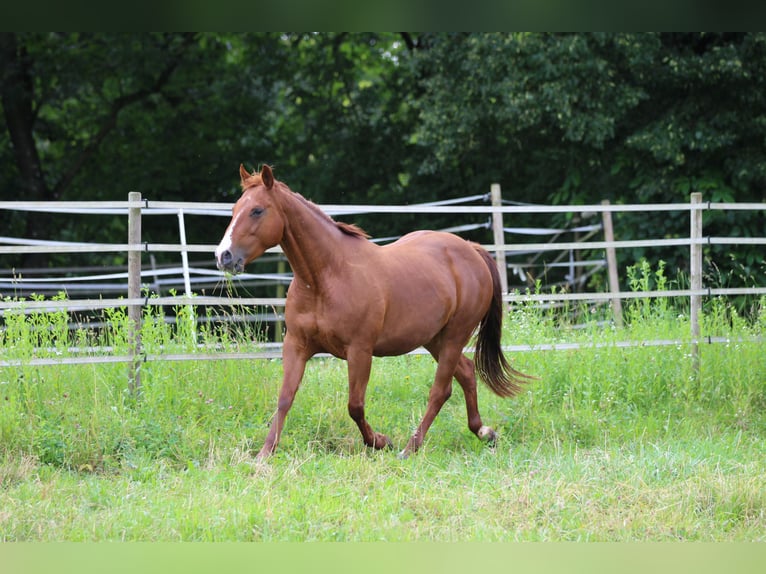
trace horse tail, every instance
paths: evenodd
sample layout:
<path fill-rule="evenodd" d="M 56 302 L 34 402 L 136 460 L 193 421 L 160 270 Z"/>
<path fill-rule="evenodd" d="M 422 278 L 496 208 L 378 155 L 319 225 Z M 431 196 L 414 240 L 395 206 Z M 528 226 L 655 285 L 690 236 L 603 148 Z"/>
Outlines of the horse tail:
<path fill-rule="evenodd" d="M 521 384 L 537 378 L 517 371 L 508 363 L 502 351 L 501 342 L 503 313 L 502 292 L 499 272 L 495 261 L 489 253 L 479 245 L 475 245 L 476 250 L 483 258 L 491 273 L 493 285 L 493 295 L 490 307 L 480 323 L 475 349 L 475 363 L 478 374 L 487 386 L 497 395 L 503 397 L 511 397 L 521 392 Z"/>

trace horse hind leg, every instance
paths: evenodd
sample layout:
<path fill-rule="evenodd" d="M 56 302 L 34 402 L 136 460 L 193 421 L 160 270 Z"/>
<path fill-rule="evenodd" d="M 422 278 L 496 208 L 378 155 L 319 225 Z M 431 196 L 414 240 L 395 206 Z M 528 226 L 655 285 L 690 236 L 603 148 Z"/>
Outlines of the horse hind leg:
<path fill-rule="evenodd" d="M 428 430 L 444 404 L 452 394 L 452 381 L 462 348 L 458 346 L 457 351 L 441 349 L 430 345 L 426 347 L 438 363 L 435 377 L 429 395 L 426 411 L 420 423 L 409 440 L 405 448 L 400 454 L 400 458 L 405 458 L 419 449 L 423 442 Z"/>
<path fill-rule="evenodd" d="M 484 425 L 481 418 L 478 408 L 477 388 L 474 362 L 465 355 L 461 356 L 455 371 L 455 377 L 463 390 L 466 406 L 469 429 L 480 439 L 485 441 L 490 445 L 494 445 L 496 440 L 496 433 L 492 428 Z"/>
<path fill-rule="evenodd" d="M 491 428 L 483 424 L 478 408 L 477 388 L 474 362 L 462 353 L 462 346 L 458 347 L 457 358 L 437 346 L 428 346 L 427 348 L 438 364 L 436 376 L 430 392 L 427 410 L 420 424 L 410 439 L 405 449 L 400 453 L 401 458 L 405 458 L 417 450 L 422 445 L 425 435 L 442 406 L 451 395 L 452 387 L 452 377 L 456 379 L 461 386 L 465 398 L 469 429 L 480 439 L 494 446 L 496 439 L 496 432 Z"/>

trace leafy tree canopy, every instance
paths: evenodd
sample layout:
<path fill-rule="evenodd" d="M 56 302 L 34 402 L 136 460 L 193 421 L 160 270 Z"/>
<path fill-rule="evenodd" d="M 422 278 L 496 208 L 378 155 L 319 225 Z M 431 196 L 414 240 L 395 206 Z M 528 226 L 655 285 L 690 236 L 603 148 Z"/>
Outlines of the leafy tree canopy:
<path fill-rule="evenodd" d="M 239 162 L 251 169 L 268 162 L 292 188 L 321 203 L 392 203 L 426 201 L 484 192 L 499 181 L 507 199 L 536 203 L 661 202 L 687 201 L 690 191 L 700 191 L 710 201 L 765 201 L 766 187 L 766 35 L 761 33 L 621 34 L 447 33 L 184 34 L 0 33 L 0 70 L 4 127 L 0 132 L 0 199 L 48 200 L 125 199 L 131 189 L 160 200 L 226 201 L 236 198 Z M 121 222 L 70 225 L 60 216 L 3 212 L 0 217 L 7 236 L 56 237 L 112 241 L 124 233 Z M 688 218 L 644 215 L 622 217 L 615 223 L 620 239 L 687 233 Z M 706 230 L 762 236 L 764 214 L 716 214 L 707 217 Z M 358 221 L 375 235 L 393 235 L 418 226 L 449 226 L 450 220 L 376 217 Z M 727 250 L 746 274 L 764 280 L 763 260 L 756 249 L 740 246 Z M 148 221 L 144 233 L 153 241 L 175 241 L 175 227 Z M 200 221 L 187 230 L 196 242 L 217 242 L 220 230 Z M 28 256 L 13 265 L 48 265 L 56 259 Z M 670 263 L 683 268 L 683 257 L 670 255 Z M 644 253 L 623 254 L 628 264 Z"/>

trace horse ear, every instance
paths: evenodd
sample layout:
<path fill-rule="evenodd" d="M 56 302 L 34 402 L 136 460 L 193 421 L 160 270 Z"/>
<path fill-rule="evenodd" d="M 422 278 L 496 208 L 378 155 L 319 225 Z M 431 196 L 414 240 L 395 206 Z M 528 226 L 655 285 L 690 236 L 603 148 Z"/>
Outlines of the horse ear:
<path fill-rule="evenodd" d="M 274 177 L 270 166 L 263 164 L 260 175 L 264 186 L 268 189 L 272 188 L 274 184 Z"/>
<path fill-rule="evenodd" d="M 248 173 L 243 164 L 241 164 L 240 167 L 240 172 L 241 182 L 244 183 L 246 179 L 247 179 L 252 176 Z"/>

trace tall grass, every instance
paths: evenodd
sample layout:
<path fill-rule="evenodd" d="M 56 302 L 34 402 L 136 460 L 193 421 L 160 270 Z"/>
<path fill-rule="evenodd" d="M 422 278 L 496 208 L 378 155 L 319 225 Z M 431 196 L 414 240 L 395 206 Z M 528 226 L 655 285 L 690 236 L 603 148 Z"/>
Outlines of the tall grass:
<path fill-rule="evenodd" d="M 514 400 L 499 399 L 481 385 L 479 399 L 482 417 L 500 433 L 497 445 L 489 449 L 469 432 L 459 386 L 436 420 L 420 452 L 407 460 L 365 448 L 347 412 L 346 363 L 324 358 L 310 362 L 276 455 L 266 464 L 255 463 L 251 455 L 260 448 L 276 405 L 281 373 L 280 361 L 148 362 L 142 367 L 143 395 L 138 401 L 128 391 L 125 364 L 32 367 L 22 361 L 42 354 L 65 355 L 84 348 L 109 346 L 117 353 L 127 345 L 125 310 L 105 310 L 106 328 L 68 331 L 66 314 L 7 313 L 0 341 L 4 358 L 22 358 L 21 364 L 0 371 L 0 540 L 766 540 L 766 344 L 756 339 L 766 328 L 766 300 L 754 302 L 747 317 L 721 298 L 706 302 L 702 333 L 728 338 L 728 344 L 700 345 L 698 363 L 692 360 L 687 309 L 668 299 L 627 301 L 624 328 L 613 327 L 607 308 L 545 308 L 525 302 L 509 309 L 504 344 L 578 342 L 593 345 L 579 350 L 518 352 L 512 358 L 518 369 L 542 377 Z M 372 425 L 402 448 L 424 411 L 434 366 L 427 356 L 375 359 L 367 397 L 367 414 Z M 141 338 L 149 351 L 194 350 L 200 343 L 239 349 L 258 333 L 197 321 L 169 323 L 158 308 L 146 314 Z M 664 271 L 640 264 L 631 270 L 635 290 L 665 287 Z M 625 340 L 678 340 L 675 345 L 620 347 Z"/>

